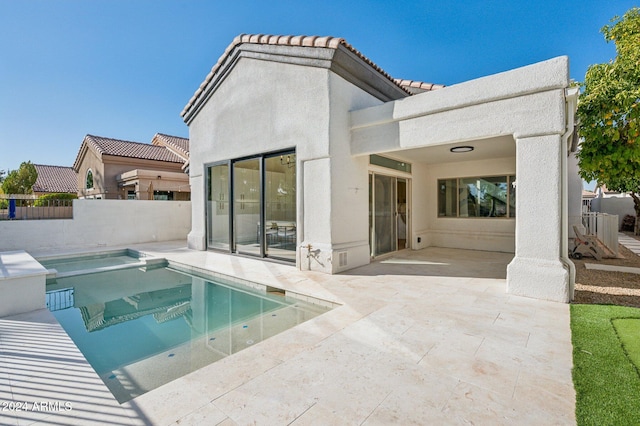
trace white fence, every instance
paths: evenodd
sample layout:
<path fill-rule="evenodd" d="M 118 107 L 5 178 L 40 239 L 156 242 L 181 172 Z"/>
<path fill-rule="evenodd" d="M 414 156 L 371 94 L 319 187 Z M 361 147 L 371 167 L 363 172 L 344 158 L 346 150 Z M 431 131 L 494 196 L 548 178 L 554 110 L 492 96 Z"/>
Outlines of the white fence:
<path fill-rule="evenodd" d="M 33 220 L 56 219 L 71 219 L 73 216 L 73 199 L 62 198 L 54 199 L 43 199 L 31 194 L 13 194 L 9 195 L 5 194 L 0 194 L 0 220 Z"/>
<path fill-rule="evenodd" d="M 611 215 L 604 213 L 591 212 L 582 214 L 582 222 L 585 227 L 587 235 L 591 235 L 596 236 L 617 258 L 618 254 L 618 215 Z"/>

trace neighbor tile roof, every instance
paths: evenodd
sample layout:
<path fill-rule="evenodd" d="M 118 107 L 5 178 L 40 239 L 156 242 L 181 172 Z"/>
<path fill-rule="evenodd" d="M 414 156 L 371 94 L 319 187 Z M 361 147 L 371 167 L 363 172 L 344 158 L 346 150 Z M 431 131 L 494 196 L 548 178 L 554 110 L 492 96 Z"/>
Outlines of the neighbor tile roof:
<path fill-rule="evenodd" d="M 189 139 L 181 137 L 168 135 L 160 133 L 158 133 L 154 136 L 154 140 L 159 139 L 166 145 L 183 154 L 187 159 L 189 156 Z"/>
<path fill-rule="evenodd" d="M 166 147 L 143 143 L 120 140 L 91 135 L 87 135 L 84 140 L 90 145 L 101 155 L 107 155 L 169 162 L 180 163 L 185 161 L 170 151 Z"/>
<path fill-rule="evenodd" d="M 33 192 L 66 193 L 77 193 L 77 175 L 72 167 L 45 165 L 34 164 L 37 172 L 37 179 L 33 187 Z"/>
<path fill-rule="evenodd" d="M 314 48 L 329 48 L 336 49 L 341 45 L 349 50 L 373 68 L 379 73 L 400 87 L 407 93 L 412 94 L 412 92 L 401 85 L 393 78 L 367 57 L 353 47 L 342 38 L 327 36 L 295 36 L 252 34 L 242 34 L 234 38 L 233 42 L 228 46 L 194 94 L 182 111 L 180 116 L 185 117 L 189 111 L 195 104 L 217 72 L 236 47 L 245 43 L 272 45 L 299 46 Z"/>

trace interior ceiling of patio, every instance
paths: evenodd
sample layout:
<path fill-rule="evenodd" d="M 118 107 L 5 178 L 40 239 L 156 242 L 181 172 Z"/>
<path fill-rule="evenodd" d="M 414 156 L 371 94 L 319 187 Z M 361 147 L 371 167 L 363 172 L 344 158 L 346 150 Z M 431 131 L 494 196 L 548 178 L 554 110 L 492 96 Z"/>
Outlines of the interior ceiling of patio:
<path fill-rule="evenodd" d="M 447 163 L 465 161 L 473 161 L 500 158 L 516 157 L 516 146 L 513 136 L 500 136 L 491 138 L 443 144 L 429 146 L 396 151 L 386 153 L 394 158 L 411 163 L 415 162 L 428 164 Z M 475 149 L 470 152 L 451 152 L 450 149 L 459 146 L 471 146 Z"/>

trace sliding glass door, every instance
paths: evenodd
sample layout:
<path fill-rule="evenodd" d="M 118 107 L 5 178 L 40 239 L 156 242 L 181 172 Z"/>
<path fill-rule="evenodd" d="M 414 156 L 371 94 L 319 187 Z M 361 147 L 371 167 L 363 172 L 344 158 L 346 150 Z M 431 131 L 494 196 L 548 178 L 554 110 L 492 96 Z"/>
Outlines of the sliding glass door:
<path fill-rule="evenodd" d="M 396 195 L 395 178 L 389 176 L 379 175 L 375 174 L 373 182 L 374 198 L 374 216 L 375 222 L 374 235 L 375 241 L 374 245 L 375 249 L 375 256 L 396 250 L 396 227 L 394 226 L 395 218 L 395 202 Z"/>
<path fill-rule="evenodd" d="M 408 232 L 408 179 L 374 173 L 370 173 L 369 178 L 369 215 L 371 256 L 374 257 L 409 247 L 407 238 Z"/>
<path fill-rule="evenodd" d="M 295 150 L 257 156 L 252 158 L 235 160 L 207 167 L 207 240 L 209 248 L 262 257 L 268 257 L 291 261 L 295 261 L 297 242 L 296 169 L 296 159 Z"/>

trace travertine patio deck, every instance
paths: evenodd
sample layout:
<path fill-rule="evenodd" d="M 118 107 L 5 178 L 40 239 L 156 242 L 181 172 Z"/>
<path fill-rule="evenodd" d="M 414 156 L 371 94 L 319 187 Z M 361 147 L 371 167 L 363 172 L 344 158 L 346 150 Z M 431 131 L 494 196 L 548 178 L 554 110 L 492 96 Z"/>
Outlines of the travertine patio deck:
<path fill-rule="evenodd" d="M 61 401 L 62 409 L 45 411 L 0 411 L 0 424 L 89 424 L 224 425 L 265 424 L 269 425 L 348 424 L 575 424 L 575 395 L 571 379 L 572 363 L 568 305 L 516 297 L 505 293 L 504 270 L 512 256 L 506 254 L 433 248 L 398 253 L 391 258 L 336 276 L 300 271 L 291 266 L 208 252 L 189 251 L 180 243 L 159 243 L 134 247 L 148 253 L 341 303 L 341 307 L 119 406 L 47 310 L 0 320 L 0 401 L 25 402 L 29 410 L 39 401 Z M 64 410 L 64 402 L 70 402 L 72 410 Z"/>

